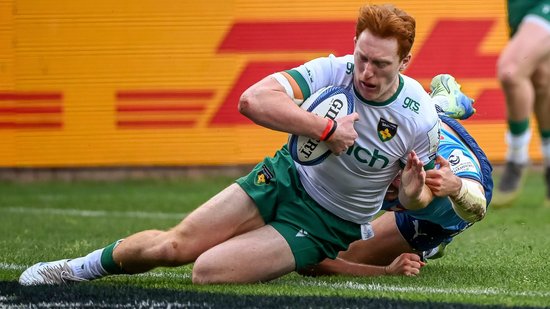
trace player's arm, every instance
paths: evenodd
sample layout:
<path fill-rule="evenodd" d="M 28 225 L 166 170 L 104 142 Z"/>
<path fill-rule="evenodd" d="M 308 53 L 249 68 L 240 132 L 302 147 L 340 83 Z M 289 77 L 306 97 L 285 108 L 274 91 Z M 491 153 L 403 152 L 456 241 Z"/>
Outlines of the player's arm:
<path fill-rule="evenodd" d="M 298 106 L 303 98 L 300 87 L 291 85 L 296 83 L 289 74 L 277 73 L 265 78 L 247 89 L 240 98 L 239 105 L 239 111 L 256 123 L 271 129 L 308 137 L 318 140 L 325 141 L 329 149 L 336 154 L 340 154 L 353 144 L 358 135 L 353 126 L 354 122 L 360 117 L 355 113 L 339 118 L 337 122 L 303 110 Z"/>
<path fill-rule="evenodd" d="M 419 274 L 420 270 L 425 264 L 417 254 L 409 253 L 403 253 L 394 260 L 390 265 L 382 266 L 363 264 L 351 262 L 340 258 L 333 259 L 326 259 L 316 266 L 309 267 L 298 271 L 301 274 L 305 276 L 323 276 L 338 275 L 361 276 L 370 276 L 397 275 L 414 276 Z"/>
<path fill-rule="evenodd" d="M 250 87 L 241 95 L 238 105 L 239 112 L 259 125 L 275 130 L 303 136 L 307 136 L 316 139 L 320 139 L 328 123 L 328 120 L 314 114 L 301 109 L 294 101 L 283 85 L 272 76 L 268 76 Z M 300 97 L 302 94 L 292 94 L 296 97 Z"/>
<path fill-rule="evenodd" d="M 427 171 L 425 183 L 431 190 L 435 196 L 442 197 L 448 196 L 452 202 L 452 206 L 458 216 L 464 220 L 470 222 L 475 222 L 483 219 L 486 213 L 486 207 L 487 205 L 483 187 L 479 182 L 469 179 L 461 178 L 454 174 L 450 167 L 449 162 L 440 156 L 436 156 L 436 162 L 439 166 L 438 169 Z"/>
<path fill-rule="evenodd" d="M 433 200 L 433 195 L 431 190 L 425 183 L 426 173 L 423 164 L 414 151 L 411 151 L 408 156 L 406 164 L 402 172 L 399 193 L 399 201 L 402 206 L 407 209 L 414 210 L 424 208 Z"/>

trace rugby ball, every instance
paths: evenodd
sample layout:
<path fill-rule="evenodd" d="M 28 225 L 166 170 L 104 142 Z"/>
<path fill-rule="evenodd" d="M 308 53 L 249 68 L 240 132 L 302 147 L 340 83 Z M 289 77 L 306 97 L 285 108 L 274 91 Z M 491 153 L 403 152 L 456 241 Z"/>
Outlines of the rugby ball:
<path fill-rule="evenodd" d="M 303 102 L 300 108 L 316 114 L 325 118 L 330 118 L 334 120 L 350 114 L 354 111 L 354 101 L 351 92 L 341 87 L 331 86 L 320 89 Z M 290 134 L 288 142 L 288 147 L 290 154 L 294 161 L 302 165 L 315 165 L 320 163 L 331 154 L 329 149 L 324 142 L 309 137 Z"/>

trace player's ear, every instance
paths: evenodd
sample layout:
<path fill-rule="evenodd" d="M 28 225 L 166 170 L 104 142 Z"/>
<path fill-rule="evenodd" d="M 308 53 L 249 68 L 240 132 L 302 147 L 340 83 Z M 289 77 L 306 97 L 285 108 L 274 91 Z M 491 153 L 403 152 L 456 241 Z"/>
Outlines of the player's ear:
<path fill-rule="evenodd" d="M 404 71 L 408 66 L 410 62 L 412 56 L 409 52 L 409 54 L 401 60 L 401 65 L 400 63 L 399 71 Z"/>

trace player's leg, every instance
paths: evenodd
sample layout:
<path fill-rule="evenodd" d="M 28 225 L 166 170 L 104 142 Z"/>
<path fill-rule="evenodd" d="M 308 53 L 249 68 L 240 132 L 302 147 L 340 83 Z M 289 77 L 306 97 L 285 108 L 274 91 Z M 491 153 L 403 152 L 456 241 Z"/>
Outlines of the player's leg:
<path fill-rule="evenodd" d="M 387 266 L 397 257 L 401 254 L 407 252 L 415 252 L 400 232 L 397 226 L 394 212 L 386 212 L 375 219 L 371 224 L 375 236 L 367 240 L 360 240 L 355 242 L 350 245 L 348 250 L 340 253 L 338 257 L 352 262 L 365 264 Z"/>
<path fill-rule="evenodd" d="M 424 264 L 420 261 L 423 251 L 437 247 L 447 235 L 441 232 L 441 227 L 427 221 L 417 220 L 403 213 L 386 212 L 372 222 L 374 236 L 366 240 L 359 240 L 352 243 L 347 250 L 339 253 L 338 258 L 334 260 L 326 259 L 317 265 L 299 270 L 300 274 L 307 276 L 335 275 L 340 274 L 360 276 L 373 276 L 389 274 L 415 275 Z M 395 263 L 406 263 L 395 269 L 396 272 L 387 272 L 387 268 Z M 417 255 L 414 260 L 412 256 L 403 256 L 408 253 Z M 396 260 L 401 257 L 401 261 Z"/>
<path fill-rule="evenodd" d="M 495 195 L 492 202 L 494 207 L 505 206 L 513 202 L 518 193 L 525 175 L 525 168 L 529 161 L 528 152 L 531 133 L 529 126 L 529 119 L 532 112 L 535 99 L 535 90 L 531 79 L 538 66 L 545 57 L 550 46 L 550 35 L 546 28 L 535 22 L 527 21 L 522 23 L 517 32 L 503 51 L 498 62 L 498 77 L 501 83 L 506 99 L 508 124 L 509 130 L 507 134 L 508 149 L 506 156 L 507 163 L 499 185 L 495 191 Z"/>
<path fill-rule="evenodd" d="M 265 224 L 252 200 L 238 184 L 232 184 L 193 212 L 175 227 L 167 231 L 147 231 L 135 234 L 123 240 L 113 251 L 113 259 L 125 272 L 132 273 L 143 272 L 159 266 L 180 266 L 194 261 L 201 254 L 210 248 L 234 236 L 260 227 Z"/>
<path fill-rule="evenodd" d="M 193 212 L 179 224 L 168 231 L 150 230 L 137 233 L 103 248 L 97 250 L 83 257 L 36 264 L 27 269 L 21 276 L 19 282 L 24 285 L 59 284 L 68 281 L 79 281 L 90 280 L 112 274 L 143 272 L 159 266 L 176 266 L 192 262 L 203 252 L 209 248 L 237 234 L 265 225 L 254 203 L 239 185 L 232 184 Z"/>
<path fill-rule="evenodd" d="M 536 89 L 535 110 L 536 119 L 539 126 L 539 131 L 541 138 L 541 145 L 543 156 L 543 163 L 545 176 L 546 192 L 546 196 L 544 204 L 546 207 L 550 207 L 550 49 L 547 58 L 539 67 L 533 76 L 533 83 Z"/>
<path fill-rule="evenodd" d="M 212 248 L 198 257 L 193 268 L 193 282 L 199 284 L 228 283 L 249 283 L 269 281 L 291 272 L 295 270 L 295 261 L 290 246 L 282 235 L 269 224 L 262 227 L 235 237 Z"/>

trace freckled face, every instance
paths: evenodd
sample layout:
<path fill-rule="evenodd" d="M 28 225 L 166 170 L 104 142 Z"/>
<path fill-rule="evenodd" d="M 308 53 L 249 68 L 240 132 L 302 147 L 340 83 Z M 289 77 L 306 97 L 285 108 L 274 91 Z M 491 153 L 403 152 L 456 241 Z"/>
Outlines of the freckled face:
<path fill-rule="evenodd" d="M 375 102 L 382 102 L 390 98 L 396 92 L 399 85 L 399 71 L 404 69 L 410 59 L 410 55 L 401 60 L 399 59 L 398 50 L 398 41 L 394 38 L 382 38 L 372 35 L 367 28 L 355 39 L 354 60 L 354 86 L 364 99 Z"/>

